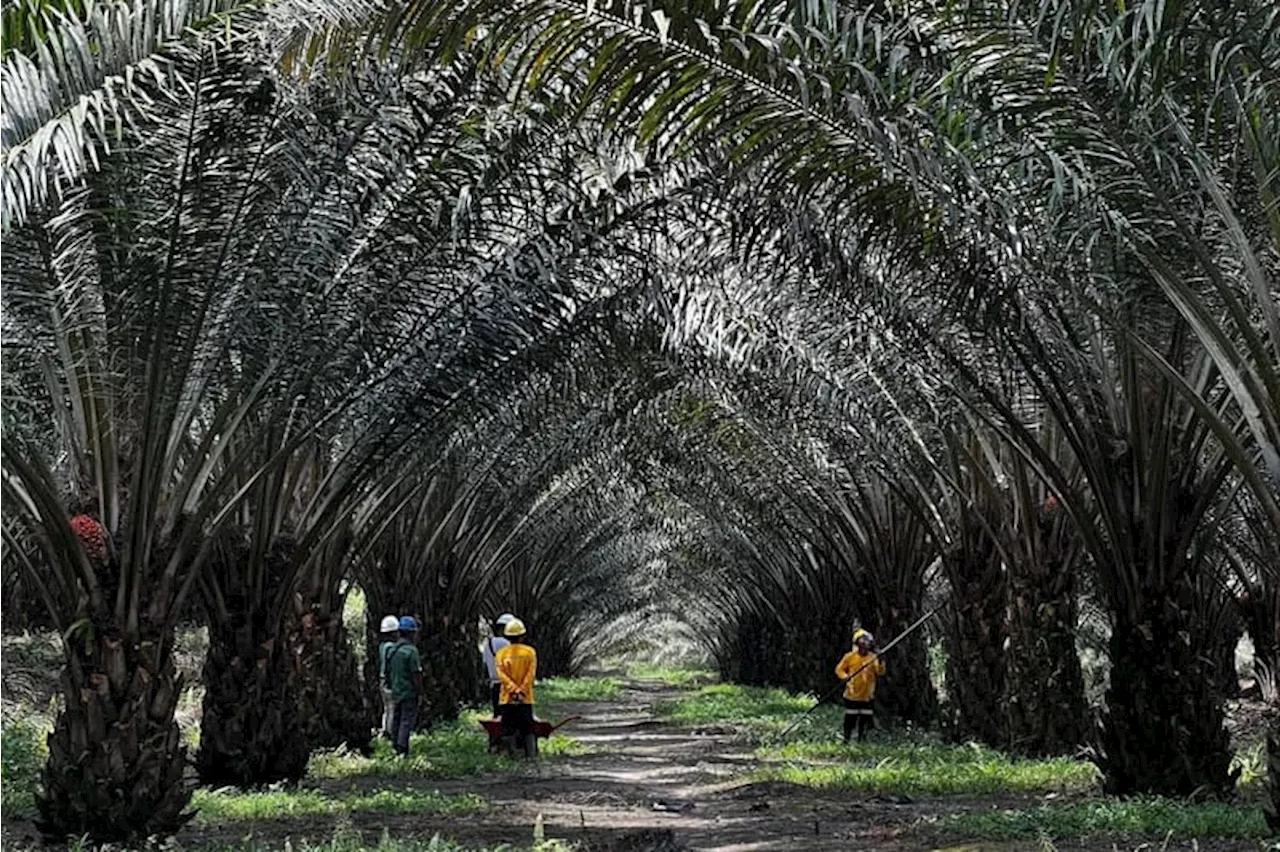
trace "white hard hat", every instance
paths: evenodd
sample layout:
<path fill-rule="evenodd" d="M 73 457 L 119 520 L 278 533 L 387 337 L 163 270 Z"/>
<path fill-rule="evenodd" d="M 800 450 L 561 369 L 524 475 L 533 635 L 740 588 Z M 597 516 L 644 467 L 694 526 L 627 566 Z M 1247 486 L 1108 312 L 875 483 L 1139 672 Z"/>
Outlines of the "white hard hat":
<path fill-rule="evenodd" d="M 504 625 L 517 619 L 513 614 L 508 613 L 504 613 L 497 618 L 495 622 L 500 625 Z"/>
<path fill-rule="evenodd" d="M 381 621 L 380 628 L 380 632 L 385 633 L 398 631 L 399 627 L 399 618 L 394 615 L 386 615 Z"/>

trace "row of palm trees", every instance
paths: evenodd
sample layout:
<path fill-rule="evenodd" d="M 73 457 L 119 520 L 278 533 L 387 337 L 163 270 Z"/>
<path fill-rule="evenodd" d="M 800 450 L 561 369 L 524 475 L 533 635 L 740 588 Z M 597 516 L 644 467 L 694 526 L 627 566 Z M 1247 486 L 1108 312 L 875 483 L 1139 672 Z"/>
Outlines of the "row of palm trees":
<path fill-rule="evenodd" d="M 549 626 L 548 661 L 571 669 L 582 643 L 654 592 L 633 569 L 667 563 L 681 579 L 682 605 L 733 677 L 810 688 L 821 683 L 852 619 L 890 636 L 946 598 L 950 722 L 959 733 L 1025 752 L 1069 752 L 1089 739 L 1074 639 L 1081 588 L 1096 589 L 1109 620 L 1111 677 L 1096 754 L 1113 792 L 1229 792 L 1231 753 L 1223 723 L 1233 619 L 1242 617 L 1270 669 L 1280 620 L 1274 557 L 1280 540 L 1280 226 L 1276 217 L 1278 20 L 1267 2 L 954 1 L 905 5 L 757 0 L 417 3 L 25 0 L 4 9 L 5 557 L 66 637 L 65 704 L 52 736 L 42 813 L 49 830 L 119 838 L 176 829 L 186 802 L 171 650 L 176 622 L 197 599 L 212 636 L 199 766 L 207 778 L 245 783 L 302 773 L 310 746 L 360 739 L 359 701 L 323 684 L 361 689 L 339 614 L 351 578 L 364 587 L 372 612 L 416 610 L 435 649 L 431 717 L 448 716 L 469 693 L 475 620 L 500 598 Z M 923 636 L 898 649 L 890 710 L 926 724 L 938 716 Z M 101 557 L 72 528 L 75 514 L 92 514 L 113 543 Z"/>
<path fill-rule="evenodd" d="M 644 276 L 619 264 L 655 227 L 651 189 L 597 191 L 598 170 L 620 151 L 599 133 L 555 130 L 553 117 L 503 104 L 469 58 L 410 74 L 372 58 L 344 81 L 284 82 L 262 48 L 270 22 L 230 17 L 214 32 L 190 28 L 224 8 L 110 5 L 62 11 L 31 6 L 17 11 L 34 43 L 66 47 L 85 37 L 85 76 L 60 78 L 66 53 L 10 53 L 5 58 L 6 133 L 40 127 L 22 141 L 6 138 L 5 294 L 6 393 L 4 459 L 6 567 L 21 571 L 66 642 L 62 706 L 52 734 L 39 811 L 46 831 L 111 839 L 171 832 L 187 820 L 186 754 L 173 715 L 183 688 L 172 658 L 175 627 L 194 601 L 211 634 L 197 771 L 206 782 L 248 785 L 300 777 L 317 745 L 368 745 L 371 717 L 340 612 L 353 578 L 366 590 L 372 610 L 421 612 L 432 655 L 430 719 L 446 718 L 476 694 L 475 624 L 537 574 L 537 594 L 587 570 L 591 578 L 565 606 L 593 607 L 596 595 L 625 601 L 625 578 L 598 569 L 601 538 L 563 508 L 592 482 L 562 439 L 521 421 L 610 386 L 589 372 L 566 383 L 557 364 L 615 343 L 619 322 L 648 286 Z M 108 144 L 91 120 L 72 144 L 65 112 L 50 118 L 40 93 L 59 99 L 99 71 L 100 96 L 123 122 Z M 91 170 L 64 159 L 53 182 L 23 181 L 46 130 L 43 158 L 71 156 L 64 145 L 84 144 L 98 160 Z M 613 529 L 627 497 L 606 492 L 593 503 L 601 528 Z M 79 513 L 104 530 L 110 547 L 96 553 L 70 521 Z M 138 82 L 139 49 L 156 72 Z"/>

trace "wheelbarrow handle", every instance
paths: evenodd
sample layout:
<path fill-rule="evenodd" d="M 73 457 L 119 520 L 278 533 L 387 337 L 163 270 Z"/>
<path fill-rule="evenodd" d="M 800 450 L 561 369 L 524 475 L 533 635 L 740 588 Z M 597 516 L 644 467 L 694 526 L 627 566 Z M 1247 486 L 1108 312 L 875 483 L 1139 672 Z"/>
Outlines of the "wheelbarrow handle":
<path fill-rule="evenodd" d="M 553 733 L 561 727 L 573 721 L 581 720 L 583 717 L 579 715 L 575 715 L 573 716 L 567 717 L 559 722 L 552 726 L 549 733 Z"/>

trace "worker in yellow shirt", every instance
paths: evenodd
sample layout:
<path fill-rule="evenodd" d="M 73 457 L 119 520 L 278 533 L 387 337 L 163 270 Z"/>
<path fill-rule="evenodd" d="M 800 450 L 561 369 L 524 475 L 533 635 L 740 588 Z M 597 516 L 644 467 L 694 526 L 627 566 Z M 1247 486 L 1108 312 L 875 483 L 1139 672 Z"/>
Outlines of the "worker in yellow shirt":
<path fill-rule="evenodd" d="M 503 735 L 515 737 L 517 743 L 523 744 L 526 737 L 532 733 L 533 727 L 534 683 L 536 675 L 537 657 L 536 652 L 526 641 L 527 629 L 520 619 L 513 619 L 505 625 L 504 634 L 511 644 L 498 650 L 495 659 L 500 688 L 499 714 L 503 722 Z"/>
<path fill-rule="evenodd" d="M 867 732 L 874 724 L 873 702 L 877 679 L 885 675 L 886 668 L 884 663 L 874 651 L 875 645 L 874 637 L 867 630 L 857 629 L 853 635 L 854 649 L 842 657 L 835 670 L 836 676 L 847 683 L 844 693 L 844 707 L 843 740 L 847 745 L 856 727 L 859 742 L 865 741 Z"/>

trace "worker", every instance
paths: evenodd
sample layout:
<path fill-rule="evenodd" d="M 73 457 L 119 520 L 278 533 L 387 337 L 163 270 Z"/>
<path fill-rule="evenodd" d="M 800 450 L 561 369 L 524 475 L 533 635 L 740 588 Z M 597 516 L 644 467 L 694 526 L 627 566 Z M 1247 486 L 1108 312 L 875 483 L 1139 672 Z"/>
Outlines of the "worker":
<path fill-rule="evenodd" d="M 398 638 L 399 620 L 395 615 L 386 615 L 380 622 L 380 643 L 378 649 L 378 676 L 383 705 L 382 726 L 382 735 L 388 739 L 394 739 L 393 719 L 394 715 L 394 704 L 387 675 L 387 659 Z"/>
<path fill-rule="evenodd" d="M 511 613 L 503 613 L 491 624 L 491 636 L 486 639 L 483 652 L 483 660 L 489 678 L 492 714 L 494 718 L 498 718 L 501 692 L 501 687 L 496 664 L 496 655 L 498 651 L 510 644 L 503 634 L 506 625 L 516 619 Z"/>
<path fill-rule="evenodd" d="M 394 703 L 393 724 L 393 741 L 395 752 L 402 757 L 408 757 L 410 736 L 416 725 L 420 700 L 424 690 L 421 657 L 415 644 L 419 628 L 419 622 L 412 616 L 401 616 L 398 623 L 398 640 L 388 654 L 387 667 L 389 685 Z"/>
<path fill-rule="evenodd" d="M 524 624 L 519 618 L 514 618 L 504 626 L 503 633 L 510 643 L 496 653 L 496 666 L 501 688 L 499 712 L 503 723 L 503 735 L 515 736 L 518 743 L 533 730 L 534 681 L 536 676 L 537 653 L 526 641 L 527 630 Z"/>
<path fill-rule="evenodd" d="M 847 744 L 856 727 L 859 742 L 865 741 L 867 731 L 874 726 L 874 716 L 873 701 L 877 680 L 885 675 L 886 668 L 884 663 L 875 652 L 875 640 L 871 633 L 863 629 L 857 629 L 853 636 L 854 648 L 841 659 L 835 670 L 836 676 L 845 681 L 844 702 L 843 742 Z"/>

